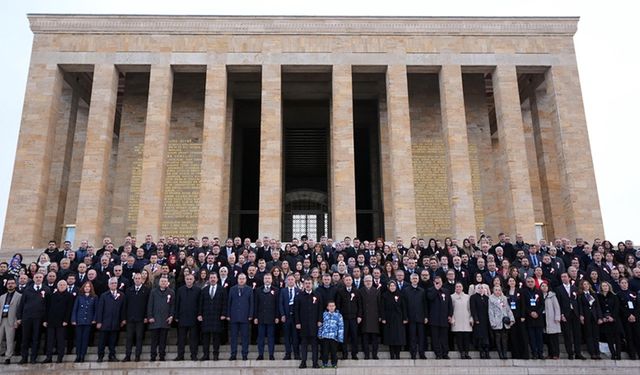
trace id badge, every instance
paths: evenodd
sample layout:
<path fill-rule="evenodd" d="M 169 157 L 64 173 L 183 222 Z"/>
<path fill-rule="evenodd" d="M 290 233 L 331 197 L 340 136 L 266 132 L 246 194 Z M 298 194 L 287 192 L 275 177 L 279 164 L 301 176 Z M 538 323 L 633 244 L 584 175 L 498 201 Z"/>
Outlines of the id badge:
<path fill-rule="evenodd" d="M 3 308 L 2 312 L 4 313 L 8 313 L 9 311 L 9 307 L 11 307 L 7 304 L 4 304 L 3 307 Z"/>
<path fill-rule="evenodd" d="M 531 307 L 535 307 L 536 305 L 536 300 L 535 298 L 531 298 L 530 301 L 530 305 Z"/>
<path fill-rule="evenodd" d="M 628 303 L 628 308 L 632 310 L 634 309 L 634 305 L 633 301 L 629 300 Z"/>
<path fill-rule="evenodd" d="M 515 301 L 511 301 L 510 304 L 510 309 L 512 310 L 516 310 L 516 303 Z"/>

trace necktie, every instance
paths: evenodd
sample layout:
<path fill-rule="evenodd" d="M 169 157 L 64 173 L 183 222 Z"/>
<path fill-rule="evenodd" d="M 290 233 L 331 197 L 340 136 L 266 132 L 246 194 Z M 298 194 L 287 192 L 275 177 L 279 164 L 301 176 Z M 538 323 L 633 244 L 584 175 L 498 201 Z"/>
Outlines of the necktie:
<path fill-rule="evenodd" d="M 210 289 L 210 297 L 212 300 L 215 294 L 215 286 L 212 286 Z"/>
<path fill-rule="evenodd" d="M 293 300 L 293 292 L 292 288 L 289 288 L 289 299 L 290 301 Z"/>
<path fill-rule="evenodd" d="M 136 294 L 139 292 L 140 288 L 141 287 L 137 287 L 135 288 Z"/>
<path fill-rule="evenodd" d="M 36 286 L 36 291 L 39 292 L 40 290 L 40 286 Z"/>

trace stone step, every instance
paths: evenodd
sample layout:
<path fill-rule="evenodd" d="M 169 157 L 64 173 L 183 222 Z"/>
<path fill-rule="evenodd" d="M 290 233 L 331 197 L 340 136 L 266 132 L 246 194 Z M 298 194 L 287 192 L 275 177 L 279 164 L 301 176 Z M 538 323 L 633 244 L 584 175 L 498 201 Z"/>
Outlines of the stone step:
<path fill-rule="evenodd" d="M 339 361 L 338 368 L 298 370 L 299 361 L 220 361 L 194 362 L 190 361 L 178 362 L 152 362 L 104 363 L 87 362 L 80 364 L 75 363 L 22 365 L 13 364 L 2 367 L 4 373 L 29 373 L 58 372 L 80 374 L 147 374 L 154 371 L 169 374 L 201 374 L 209 369 L 223 374 L 238 375 L 291 375 L 304 373 L 313 374 L 362 375 L 386 375 L 390 373 L 404 373 L 420 375 L 435 374 L 460 374 L 485 375 L 502 373 L 512 375 L 540 375 L 552 372 L 556 375 L 611 373 L 618 375 L 637 375 L 640 368 L 640 361 L 632 361 L 626 360 L 618 361 L 604 360 L 600 361 L 538 360 L 491 360 L 473 361 L 449 360 L 402 360 L 354 361 Z"/>

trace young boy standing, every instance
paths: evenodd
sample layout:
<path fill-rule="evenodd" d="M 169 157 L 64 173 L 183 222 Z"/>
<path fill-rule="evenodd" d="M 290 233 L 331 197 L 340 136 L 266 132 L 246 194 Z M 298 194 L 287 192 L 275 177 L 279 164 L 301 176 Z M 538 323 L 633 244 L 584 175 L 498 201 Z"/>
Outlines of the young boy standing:
<path fill-rule="evenodd" d="M 327 309 L 323 314 L 322 324 L 318 331 L 318 336 L 321 341 L 322 347 L 322 361 L 323 367 L 328 367 L 329 352 L 331 356 L 331 367 L 335 368 L 337 365 L 337 351 L 338 343 L 342 343 L 344 339 L 344 323 L 342 315 L 336 310 L 336 305 L 334 301 L 329 301 L 327 304 Z"/>

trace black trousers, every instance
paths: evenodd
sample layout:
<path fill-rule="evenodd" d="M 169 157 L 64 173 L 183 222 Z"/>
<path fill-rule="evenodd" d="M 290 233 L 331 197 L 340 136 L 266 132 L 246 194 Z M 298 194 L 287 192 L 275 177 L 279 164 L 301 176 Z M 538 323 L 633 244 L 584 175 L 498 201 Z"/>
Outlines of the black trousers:
<path fill-rule="evenodd" d="M 22 340 L 21 351 L 22 359 L 26 360 L 29 356 L 29 349 L 31 349 L 31 355 L 30 357 L 31 361 L 35 361 L 37 357 L 38 353 L 39 340 L 40 336 L 40 328 L 42 325 L 42 319 L 37 319 L 29 318 L 21 321 L 22 329 Z"/>
<path fill-rule="evenodd" d="M 634 359 L 638 358 L 640 349 L 640 322 L 631 323 L 623 320 L 623 326 L 625 339 L 626 349 L 630 359 Z"/>
<path fill-rule="evenodd" d="M 178 327 L 178 338 L 177 349 L 178 357 L 184 357 L 185 349 L 185 344 L 187 333 L 189 336 L 189 344 L 191 359 L 197 358 L 199 335 L 196 325 L 191 327 Z"/>
<path fill-rule="evenodd" d="M 587 348 L 588 353 L 592 356 L 598 355 L 600 354 L 598 342 L 599 332 L 599 327 L 594 319 L 588 319 L 585 315 L 584 325 L 583 323 L 584 332 L 584 336 L 586 340 Z"/>
<path fill-rule="evenodd" d="M 603 338 L 607 343 L 612 357 L 621 354 L 621 339 L 620 335 L 617 331 L 616 323 L 614 322 L 612 323 L 603 323 L 601 327 L 601 334 Z"/>
<path fill-rule="evenodd" d="M 516 359 L 529 359 L 530 355 L 529 348 L 526 344 L 528 341 L 525 324 L 517 318 L 515 324 L 509 329 L 510 337 L 510 346 L 513 358 Z"/>
<path fill-rule="evenodd" d="M 46 354 L 47 358 L 52 358 L 54 346 L 56 349 L 58 358 L 62 359 L 65 353 L 65 345 L 66 347 L 65 339 L 66 335 L 67 327 L 47 327 L 47 347 Z"/>
<path fill-rule="evenodd" d="M 492 331 L 494 332 L 496 348 L 499 353 L 503 353 L 506 357 L 508 345 L 508 330 L 503 328 L 503 329 L 496 330 Z"/>
<path fill-rule="evenodd" d="M 470 341 L 470 333 L 472 332 L 454 332 L 454 335 L 457 347 L 459 352 L 464 353 L 468 353 L 469 349 Z"/>
<path fill-rule="evenodd" d="M 151 358 L 155 359 L 159 351 L 160 359 L 164 359 L 166 354 L 166 349 L 167 337 L 169 329 L 163 328 L 158 329 L 152 329 L 150 354 Z"/>
<path fill-rule="evenodd" d="M 219 352 L 221 341 L 222 332 L 202 332 L 203 348 L 203 353 L 205 358 L 209 357 L 210 350 L 210 346 L 212 343 L 214 357 L 219 355 Z"/>
<path fill-rule="evenodd" d="M 103 357 L 105 353 L 105 346 L 108 345 L 109 351 L 109 358 L 114 358 L 116 354 L 116 345 L 119 331 L 112 331 L 100 330 L 99 336 L 98 353 L 98 358 Z"/>
<path fill-rule="evenodd" d="M 560 334 L 545 334 L 548 348 L 548 356 L 551 357 L 559 357 L 560 352 L 559 351 L 559 338 Z"/>
<path fill-rule="evenodd" d="M 365 358 L 369 358 L 370 352 L 374 358 L 378 355 L 379 335 L 376 333 L 365 333 L 362 335 L 363 339 L 363 350 Z"/>
<path fill-rule="evenodd" d="M 331 360 L 331 365 L 336 366 L 338 360 L 337 356 L 337 352 L 338 342 L 332 339 L 325 339 L 327 338 L 321 340 L 322 348 L 322 360 L 323 364 L 327 364 L 329 360 L 329 355 Z"/>
<path fill-rule="evenodd" d="M 573 314 L 568 315 L 570 316 L 565 316 L 567 322 L 561 322 L 561 328 L 563 336 L 565 348 L 568 355 L 572 356 L 581 354 L 581 344 L 582 340 L 581 329 L 579 318 Z"/>
<path fill-rule="evenodd" d="M 449 349 L 448 340 L 448 327 L 434 326 L 432 324 L 431 328 L 432 344 L 433 350 L 438 358 L 448 354 Z"/>
<path fill-rule="evenodd" d="M 136 347 L 135 352 L 135 356 L 140 357 L 142 352 L 142 348 L 144 336 L 144 322 L 132 322 L 128 321 L 126 327 L 126 356 L 130 357 L 132 353 L 132 348 L 135 342 Z"/>
<path fill-rule="evenodd" d="M 71 339 L 75 337 L 75 328 L 72 324 L 68 324 L 66 328 L 66 336 L 68 339 L 66 340 L 66 344 L 67 354 L 71 354 L 73 350 L 75 344 L 73 339 Z"/>
<path fill-rule="evenodd" d="M 358 352 L 358 328 L 357 319 L 344 319 L 344 334 L 343 353 L 346 357 L 348 350 L 347 346 L 350 345 L 351 347 L 351 352 L 352 356 L 356 356 Z"/>
<path fill-rule="evenodd" d="M 314 365 L 318 363 L 318 339 L 314 336 L 300 336 L 301 358 L 302 362 L 306 362 L 308 355 L 308 348 L 310 344 L 312 353 L 312 361 Z"/>
<path fill-rule="evenodd" d="M 423 355 L 425 350 L 424 344 L 425 342 L 425 335 L 424 324 L 421 322 L 408 322 L 408 337 L 409 349 L 411 356 L 415 356 L 416 354 Z"/>

